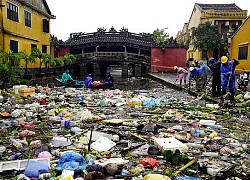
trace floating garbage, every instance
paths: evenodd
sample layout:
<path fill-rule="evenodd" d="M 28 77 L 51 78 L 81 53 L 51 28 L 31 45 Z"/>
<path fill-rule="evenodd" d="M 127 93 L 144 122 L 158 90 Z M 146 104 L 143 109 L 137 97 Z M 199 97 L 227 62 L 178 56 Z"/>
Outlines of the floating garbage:
<path fill-rule="evenodd" d="M 119 179 L 150 179 L 154 178 L 161 179 L 205 179 L 210 177 L 237 178 L 246 179 L 250 176 L 249 156 L 250 145 L 248 101 L 242 94 L 238 95 L 237 104 L 232 108 L 228 107 L 224 108 L 217 102 L 205 102 L 200 99 L 159 86 L 153 90 L 124 91 L 118 90 L 92 90 L 83 88 L 43 87 L 37 86 L 34 94 L 26 95 L 28 91 L 19 91 L 22 87 L 16 87 L 0 95 L 0 135 L 5 138 L 0 139 L 0 177 L 9 171 L 18 179 L 38 178 L 43 179 L 97 179 L 101 177 Z"/>

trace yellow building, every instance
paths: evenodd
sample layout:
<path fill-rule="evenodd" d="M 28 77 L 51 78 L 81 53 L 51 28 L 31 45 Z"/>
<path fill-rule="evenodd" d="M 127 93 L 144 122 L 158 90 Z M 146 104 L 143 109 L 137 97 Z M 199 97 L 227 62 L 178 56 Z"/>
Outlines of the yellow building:
<path fill-rule="evenodd" d="M 50 54 L 50 19 L 56 19 L 51 13 L 46 0 L 0 0 L 1 7 L 0 14 L 0 28 L 0 48 L 9 51 L 11 50 L 15 53 L 23 51 L 29 54 L 31 53 L 31 49 L 35 47 L 39 49 L 42 52 Z M 30 66 L 39 66 L 38 62 Z M 25 62 L 21 62 L 21 66 L 23 66 Z"/>
<path fill-rule="evenodd" d="M 219 26 L 219 30 L 222 36 L 226 41 L 227 42 L 229 37 L 234 33 L 246 18 L 247 16 L 247 10 L 243 10 L 233 3 L 234 4 L 202 4 L 196 3 L 194 6 L 191 16 L 188 23 L 188 24 L 187 28 L 185 22 L 183 29 L 186 28 L 186 30 L 187 34 L 183 34 L 182 37 L 180 35 L 177 40 L 177 42 L 182 40 L 178 40 L 179 39 L 181 38 L 187 40 L 182 44 L 186 44 L 190 40 L 189 48 L 187 51 L 187 56 L 188 60 L 201 60 L 202 58 L 202 54 L 203 53 L 198 50 L 194 50 L 194 46 L 192 45 L 192 41 L 190 41 L 191 37 L 193 28 L 197 28 L 200 24 L 202 24 L 206 22 L 210 22 L 212 25 L 216 25 Z M 213 51 L 215 52 L 209 52 L 208 57 L 220 58 L 220 53 L 217 51 Z"/>
<path fill-rule="evenodd" d="M 238 71 L 247 70 L 249 71 L 250 69 L 250 54 L 249 56 L 250 48 L 250 44 L 249 46 L 250 40 L 250 16 L 248 16 L 248 17 L 232 37 L 231 41 L 230 52 L 231 50 L 230 57 L 232 59 L 238 59 L 240 63 L 237 67 L 236 67 Z"/>

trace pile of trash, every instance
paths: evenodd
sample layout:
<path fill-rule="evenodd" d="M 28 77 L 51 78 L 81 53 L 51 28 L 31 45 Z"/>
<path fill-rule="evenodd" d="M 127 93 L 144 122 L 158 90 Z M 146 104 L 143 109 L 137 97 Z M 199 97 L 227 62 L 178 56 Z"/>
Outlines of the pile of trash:
<path fill-rule="evenodd" d="M 189 95 L 171 93 L 169 89 L 161 87 L 150 90 L 135 90 L 123 91 L 118 89 L 112 90 L 98 90 L 81 88 L 47 87 L 30 87 L 19 85 L 7 91 L 0 91 L 0 153 L 0 179 L 48 179 L 52 180 L 111 179 L 129 179 L 140 180 L 159 179 L 193 180 L 214 178 L 223 179 L 247 179 L 250 175 L 250 152 L 249 133 L 250 101 L 247 94 L 241 95 L 239 103 L 233 108 L 222 108 L 217 104 L 212 104 Z"/>

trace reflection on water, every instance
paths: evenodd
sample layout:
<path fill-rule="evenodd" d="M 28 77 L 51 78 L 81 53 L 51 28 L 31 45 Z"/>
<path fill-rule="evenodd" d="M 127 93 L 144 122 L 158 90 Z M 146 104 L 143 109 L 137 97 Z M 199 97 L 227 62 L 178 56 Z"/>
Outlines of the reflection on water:
<path fill-rule="evenodd" d="M 133 72 L 129 70 L 128 73 L 128 77 L 130 78 L 122 78 L 122 70 L 118 68 L 111 68 L 113 69 L 109 69 L 109 70 L 112 75 L 114 79 L 114 84 L 112 88 L 112 89 L 129 90 L 141 90 L 143 89 L 148 90 L 157 88 L 162 85 L 152 80 L 147 78 L 137 77 L 138 78 L 132 77 Z"/>
<path fill-rule="evenodd" d="M 129 78 L 120 78 L 114 77 L 115 81 L 113 87 L 114 89 L 129 90 L 140 90 L 144 89 L 148 90 L 157 88 L 161 85 L 160 84 L 150 79 L 146 78 L 133 78 L 135 77 Z"/>

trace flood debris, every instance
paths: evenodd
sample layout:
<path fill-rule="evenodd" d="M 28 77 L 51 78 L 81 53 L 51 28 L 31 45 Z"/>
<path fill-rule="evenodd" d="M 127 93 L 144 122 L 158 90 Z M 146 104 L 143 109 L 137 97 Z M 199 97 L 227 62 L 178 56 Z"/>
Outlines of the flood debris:
<path fill-rule="evenodd" d="M 178 93 L 162 86 L 147 90 L 129 90 L 125 91 L 117 89 L 113 90 L 55 87 L 51 88 L 38 86 L 34 88 L 23 85 L 18 85 L 1 93 L 0 122 L 0 173 L 1 179 L 47 179 L 51 180 L 72 179 L 145 179 L 211 179 L 249 179 L 250 173 L 250 153 L 249 128 L 250 102 L 249 93 L 236 95 L 237 103 L 232 107 L 204 101 L 199 98 L 183 93 Z"/>

